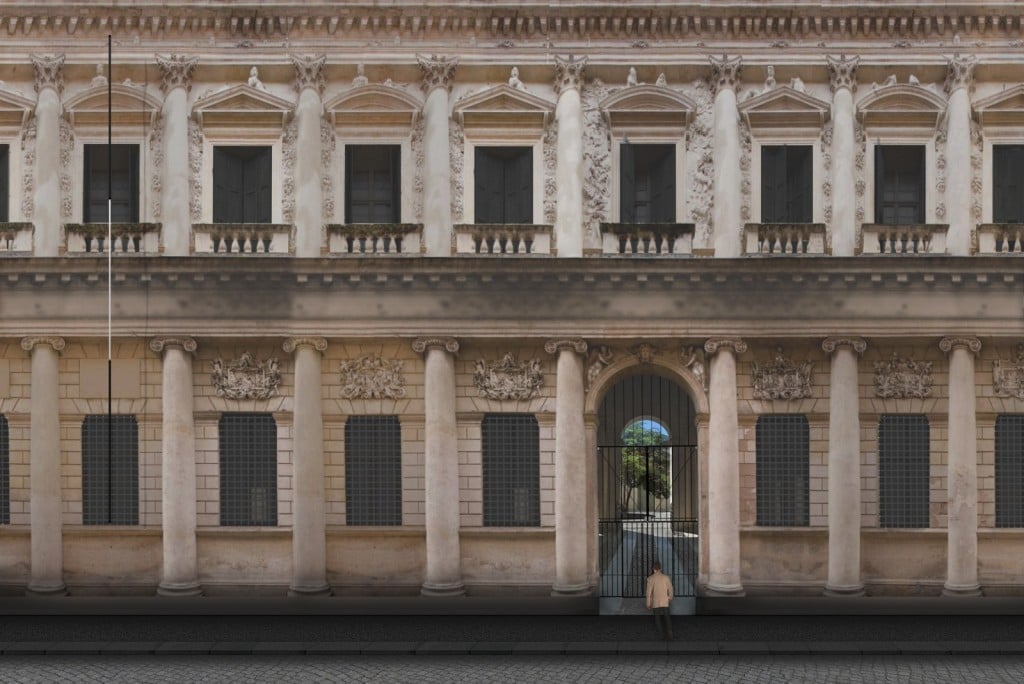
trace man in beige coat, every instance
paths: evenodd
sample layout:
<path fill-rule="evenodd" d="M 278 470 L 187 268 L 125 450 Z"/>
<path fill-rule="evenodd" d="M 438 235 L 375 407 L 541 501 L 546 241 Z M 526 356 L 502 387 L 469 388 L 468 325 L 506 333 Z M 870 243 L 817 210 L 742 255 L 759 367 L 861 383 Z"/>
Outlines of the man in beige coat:
<path fill-rule="evenodd" d="M 673 586 L 670 578 L 661 572 L 660 562 L 655 561 L 652 566 L 652 574 L 647 578 L 646 589 L 646 606 L 653 611 L 657 628 L 663 639 L 672 640 L 672 628 L 669 610 L 669 606 L 674 594 Z"/>

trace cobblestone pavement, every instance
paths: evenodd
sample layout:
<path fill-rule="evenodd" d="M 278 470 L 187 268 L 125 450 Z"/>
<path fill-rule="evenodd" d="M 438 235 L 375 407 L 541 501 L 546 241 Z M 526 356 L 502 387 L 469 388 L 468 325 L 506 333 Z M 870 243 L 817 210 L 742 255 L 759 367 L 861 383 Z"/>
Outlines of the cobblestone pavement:
<path fill-rule="evenodd" d="M 320 657 L 221 656 L 69 657 L 5 657 L 0 663 L 0 681 L 13 683 L 44 682 L 146 682 L 176 684 L 188 682 L 635 682 L 645 684 L 662 681 L 721 682 L 899 682 L 1020 682 L 1024 677 L 1024 658 L 1004 656 L 839 656 L 699 657 L 521 656 L 501 657 L 467 656 Z"/>

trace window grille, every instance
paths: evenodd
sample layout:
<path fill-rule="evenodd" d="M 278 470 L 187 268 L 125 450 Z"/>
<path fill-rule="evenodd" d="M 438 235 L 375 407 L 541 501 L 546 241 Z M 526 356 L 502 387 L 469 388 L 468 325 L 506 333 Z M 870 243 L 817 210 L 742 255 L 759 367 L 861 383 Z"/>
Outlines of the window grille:
<path fill-rule="evenodd" d="M 995 479 L 996 527 L 1024 527 L 1024 414 L 1006 414 L 997 416 L 995 427 Z"/>
<path fill-rule="evenodd" d="M 345 463 L 346 521 L 348 525 L 402 525 L 401 442 L 401 428 L 397 416 L 352 416 L 347 419 L 345 430 Z"/>
<path fill-rule="evenodd" d="M 128 525 L 138 524 L 138 429 L 135 415 L 91 415 L 85 417 L 82 426 L 81 443 L 82 453 L 82 522 L 86 525 L 103 525 L 107 524 Z"/>
<path fill-rule="evenodd" d="M 805 415 L 761 415 L 756 423 L 756 468 L 757 524 L 761 526 L 809 526 L 809 425 Z"/>
<path fill-rule="evenodd" d="M 110 146 L 109 154 L 107 144 L 86 144 L 83 149 L 84 159 L 83 185 L 84 189 L 83 222 L 107 222 L 108 192 L 111 199 L 111 218 L 113 222 L 127 222 L 134 223 L 139 221 L 139 146 L 134 144 L 115 144 Z M 108 179 L 112 188 L 108 190 Z"/>
<path fill-rule="evenodd" d="M 6 416 L 0 415 L 0 524 L 10 524 L 10 489 L 9 466 L 9 431 Z"/>
<path fill-rule="evenodd" d="M 929 526 L 929 491 L 930 431 L 927 417 L 922 415 L 883 415 L 880 419 L 878 429 L 879 485 L 880 526 L 884 528 L 925 528 Z"/>
<path fill-rule="evenodd" d="M 400 165 L 401 149 L 399 145 L 345 145 L 346 174 L 345 223 L 400 223 L 401 179 Z"/>
<path fill-rule="evenodd" d="M 220 517 L 222 526 L 273 526 L 277 524 L 277 430 L 273 415 L 257 413 L 228 413 L 221 416 L 219 424 L 220 478 Z"/>
<path fill-rule="evenodd" d="M 540 526 L 539 490 L 539 429 L 535 416 L 516 414 L 487 414 L 482 421 L 482 449 L 483 525 L 488 526 Z"/>

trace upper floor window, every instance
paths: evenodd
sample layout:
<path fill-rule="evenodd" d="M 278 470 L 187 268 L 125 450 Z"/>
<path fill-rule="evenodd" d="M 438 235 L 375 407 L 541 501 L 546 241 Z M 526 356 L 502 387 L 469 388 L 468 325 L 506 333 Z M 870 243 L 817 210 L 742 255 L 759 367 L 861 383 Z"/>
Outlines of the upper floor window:
<path fill-rule="evenodd" d="M 5 222 L 9 221 L 9 191 L 10 187 L 9 180 L 9 145 L 0 145 L 0 222 Z"/>
<path fill-rule="evenodd" d="M 880 224 L 895 225 L 922 224 L 925 219 L 925 148 L 921 145 L 880 145 L 875 148 L 875 222 Z"/>
<path fill-rule="evenodd" d="M 534 415 L 486 414 L 481 425 L 482 448 L 483 526 L 540 526 L 539 482 L 539 427 Z"/>
<path fill-rule="evenodd" d="M 627 142 L 620 145 L 620 222 L 625 223 L 674 223 L 676 219 L 676 205 L 675 146 L 651 144 L 634 145 Z"/>
<path fill-rule="evenodd" d="M 995 493 L 996 527 L 1024 527 L 1024 414 L 1006 414 L 997 416 L 995 427 Z"/>
<path fill-rule="evenodd" d="M 929 526 L 929 487 L 930 431 L 927 417 L 923 415 L 882 415 L 878 427 L 878 443 L 880 526 L 884 528 L 925 528 Z"/>
<path fill-rule="evenodd" d="M 809 425 L 805 415 L 760 415 L 756 425 L 756 470 L 757 524 L 763 526 L 805 526 L 809 524 Z"/>
<path fill-rule="evenodd" d="M 499 147 L 477 146 L 475 150 L 475 223 L 510 224 L 528 224 L 533 222 L 533 151 L 531 147 Z"/>
<path fill-rule="evenodd" d="M 401 206 L 400 145 L 347 145 L 345 149 L 346 179 L 345 223 L 399 223 Z"/>
<path fill-rule="evenodd" d="M 993 145 L 993 223 L 1024 223 L 1024 145 Z"/>
<path fill-rule="evenodd" d="M 265 525 L 272 526 L 277 524 L 277 436 L 276 423 L 272 415 L 259 413 L 229 413 L 221 416 L 219 423 L 220 499 L 220 523 L 224 526 L 246 526 Z"/>
<path fill-rule="evenodd" d="M 215 146 L 213 158 L 213 222 L 218 223 L 271 223 L 271 148 L 267 146 Z"/>
<path fill-rule="evenodd" d="M 772 145 L 761 147 L 761 223 L 812 223 L 812 146 Z"/>
<path fill-rule="evenodd" d="M 114 222 L 135 223 L 139 221 L 139 146 L 134 144 L 116 144 L 108 146 L 104 144 L 88 144 L 83 147 L 84 157 L 83 185 L 84 189 L 83 222 L 106 222 L 108 217 L 108 192 L 111 199 L 110 219 Z"/>
<path fill-rule="evenodd" d="M 401 428 L 397 416 L 349 416 L 345 426 L 345 471 L 346 521 L 348 525 L 402 525 L 401 449 Z"/>
<path fill-rule="evenodd" d="M 120 524 L 125 526 L 138 524 L 138 429 L 135 415 L 90 415 L 85 418 L 82 425 L 81 453 L 82 459 L 82 523 L 86 525 Z"/>

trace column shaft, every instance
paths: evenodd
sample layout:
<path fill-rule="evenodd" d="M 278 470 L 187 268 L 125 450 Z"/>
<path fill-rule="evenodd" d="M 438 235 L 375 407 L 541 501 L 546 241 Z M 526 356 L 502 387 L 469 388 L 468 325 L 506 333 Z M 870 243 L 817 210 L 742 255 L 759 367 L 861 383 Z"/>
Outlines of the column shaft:
<path fill-rule="evenodd" d="M 979 595 L 978 570 L 978 543 L 977 538 L 978 516 L 975 369 L 974 352 L 966 346 L 958 345 L 951 348 L 949 366 L 948 464 L 948 525 L 947 578 L 943 592 L 948 595 Z"/>
<path fill-rule="evenodd" d="M 571 348 L 562 347 L 558 352 L 555 436 L 555 508 L 556 576 L 553 593 L 560 595 L 582 593 L 588 589 L 586 567 L 587 536 L 586 531 L 586 436 L 583 415 L 584 396 L 583 373 L 583 357 Z"/>
<path fill-rule="evenodd" d="M 31 566 L 28 593 L 39 595 L 63 595 L 66 591 L 63 579 L 61 465 L 59 406 L 59 381 L 58 352 L 49 342 L 37 342 L 31 349 L 30 458 L 30 490 Z M 63 349 L 63 340 L 57 345 Z"/>
<path fill-rule="evenodd" d="M 296 257 L 314 258 L 321 256 L 322 238 L 322 206 L 323 202 L 320 172 L 321 168 L 321 137 L 320 133 L 322 105 L 320 94 L 314 88 L 304 88 L 299 95 L 296 111 L 297 133 L 295 166 L 294 170 L 295 198 L 294 216 L 296 231 Z"/>
<path fill-rule="evenodd" d="M 34 188 L 34 252 L 35 256 L 56 257 L 59 250 L 62 218 L 61 213 L 60 158 L 60 121 L 61 105 L 59 95 L 53 87 L 43 87 L 39 92 L 35 113 L 36 121 Z"/>
<path fill-rule="evenodd" d="M 583 193 L 582 189 L 583 167 L 583 118 L 580 91 L 576 88 L 567 88 L 560 93 L 556 108 L 556 117 L 558 133 L 556 151 L 556 205 L 555 240 L 558 257 L 581 257 L 583 253 Z"/>
<path fill-rule="evenodd" d="M 186 86 L 182 85 L 171 89 L 165 97 L 162 116 L 163 154 L 161 200 L 162 237 L 165 254 L 169 256 L 187 256 L 191 250 L 189 244 L 191 229 L 189 180 L 190 171 L 188 129 L 188 107 Z"/>
<path fill-rule="evenodd" d="M 738 413 L 736 387 L 736 361 L 732 347 L 723 346 L 712 356 L 710 372 L 709 405 L 709 443 L 708 484 L 709 506 L 708 537 L 709 557 L 708 590 L 714 594 L 725 595 L 737 595 L 743 592 L 740 576 L 739 515 Z"/>
<path fill-rule="evenodd" d="M 741 251 L 741 182 L 739 126 L 739 118 L 735 91 L 730 87 L 722 87 L 716 94 L 713 107 L 714 123 L 713 148 L 714 152 L 713 207 L 712 214 L 715 256 L 728 258 L 740 256 Z"/>
<path fill-rule="evenodd" d="M 947 123 L 946 166 L 948 177 L 946 185 L 946 209 L 949 226 L 947 236 L 947 249 L 950 255 L 963 256 L 971 255 L 972 208 L 970 106 L 968 92 L 965 87 L 957 87 L 949 96 L 946 118 Z"/>
<path fill-rule="evenodd" d="M 850 89 L 846 86 L 837 88 L 833 96 L 832 109 L 832 117 L 833 123 L 831 153 L 832 241 L 832 254 L 836 256 L 853 256 L 855 251 L 857 226 L 856 221 L 855 153 L 855 137 L 853 96 Z"/>
<path fill-rule="evenodd" d="M 449 96 L 446 87 L 435 87 L 429 91 L 424 108 L 424 126 L 423 211 L 423 230 L 427 256 L 451 256 L 452 250 L 451 182 L 449 139 Z"/>

